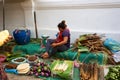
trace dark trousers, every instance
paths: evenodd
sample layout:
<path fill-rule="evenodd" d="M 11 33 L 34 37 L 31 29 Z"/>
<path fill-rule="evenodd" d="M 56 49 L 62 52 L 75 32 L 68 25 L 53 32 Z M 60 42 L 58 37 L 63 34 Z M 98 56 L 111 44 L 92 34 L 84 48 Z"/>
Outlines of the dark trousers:
<path fill-rule="evenodd" d="M 58 52 L 62 52 L 68 50 L 68 47 L 65 45 L 64 45 L 53 47 L 50 45 L 56 41 L 53 39 L 48 39 L 46 45 L 46 52 L 48 52 L 49 56 L 51 56 Z"/>

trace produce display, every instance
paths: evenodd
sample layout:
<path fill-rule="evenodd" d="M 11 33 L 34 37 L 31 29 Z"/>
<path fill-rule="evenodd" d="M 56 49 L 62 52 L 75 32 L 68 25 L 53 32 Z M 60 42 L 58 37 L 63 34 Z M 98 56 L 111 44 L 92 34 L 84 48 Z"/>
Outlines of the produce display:
<path fill-rule="evenodd" d="M 17 68 L 17 64 L 9 63 L 10 64 L 6 64 L 5 67 L 7 69 L 16 69 Z"/>
<path fill-rule="evenodd" d="M 102 39 L 101 41 L 101 36 L 100 38 L 97 34 L 84 34 L 86 35 L 81 35 L 77 40 L 76 38 L 76 42 L 74 44 L 74 49 L 72 50 L 78 50 L 79 53 L 81 51 L 81 47 L 85 47 L 89 49 L 89 52 L 97 53 L 98 52 L 103 52 L 109 54 L 107 55 L 112 55 L 112 53 L 105 47 L 104 47 Z"/>
<path fill-rule="evenodd" d="M 78 80 L 119 80 L 120 78 L 120 65 L 112 67 L 109 68 L 109 70 L 108 74 L 104 77 L 104 69 L 102 65 L 99 65 L 100 62 L 100 64 L 104 63 L 104 58 L 107 56 L 103 56 L 104 54 L 102 53 L 108 54 L 106 59 L 105 60 L 111 61 L 111 58 L 108 57 L 108 55 L 111 56 L 112 54 L 112 52 L 108 50 L 108 49 L 104 47 L 103 42 L 100 37 L 96 34 L 84 34 L 86 35 L 81 35 L 76 41 L 73 47 L 68 50 L 63 54 L 63 52 L 59 53 L 57 53 L 57 57 L 51 61 L 50 62 L 51 58 L 49 59 L 44 60 L 43 58 L 41 63 L 39 56 L 35 54 L 33 56 L 33 53 L 37 53 L 36 51 L 43 48 L 38 44 L 31 44 L 32 45 L 36 45 L 37 47 L 38 48 L 31 46 L 30 48 L 30 44 L 26 45 L 22 45 L 22 46 L 20 44 L 21 49 L 23 49 L 23 53 L 25 51 L 31 54 L 21 54 L 21 51 L 19 52 L 20 49 L 17 47 L 15 48 L 19 50 L 18 51 L 14 51 L 14 53 L 10 52 L 10 56 L 6 57 L 7 58 L 6 61 L 11 62 L 5 65 L 5 69 L 9 70 L 11 69 L 16 71 L 16 74 L 26 74 L 30 76 L 34 76 L 38 78 L 58 78 L 61 80 L 77 80 L 77 79 L 73 77 L 79 76 L 78 77 L 80 78 Z M 62 57 L 67 60 L 55 60 L 62 56 Z M 6 33 L 9 37 L 9 34 L 7 30 L 5 30 L 4 35 L 6 35 Z M 74 70 L 76 69 L 81 73 L 77 73 L 79 75 L 73 74 L 77 72 Z M 50 65 L 44 62 L 47 60 L 49 64 L 49 62 L 51 63 Z M 78 62 L 82 59 L 84 63 L 82 63 Z M 4 57 L 0 55 L 0 56 L 1 61 Z M 0 32 L 0 36 L 4 34 Z M 85 64 L 85 60 L 87 62 L 88 60 L 88 63 Z M 0 42 L 0 47 L 2 43 L 3 42 Z M 22 48 L 24 46 L 25 46 L 26 49 Z M 10 49 L 8 52 L 12 50 L 9 48 L 7 49 Z M 35 48 L 32 51 L 31 48 Z M 85 56 L 89 56 L 91 58 L 89 58 Z M 70 59 L 72 60 L 76 60 L 74 61 L 70 61 Z M 43 53 L 44 51 L 40 52 L 39 53 Z M 2 46 L 2 47 L 6 48 L 8 47 L 6 47 Z M 53 79 L 56 80 L 58 80 L 59 79 Z M 28 55 L 30 56 L 25 56 Z M 2 37 L 1 39 L 3 39 Z M 7 45 L 9 46 L 9 44 Z M 14 45 L 16 45 L 15 43 Z M 81 55 L 82 53 L 82 57 Z"/>
<path fill-rule="evenodd" d="M 80 64 L 80 80 L 104 80 L 104 68 L 99 66 L 96 64 Z"/>
<path fill-rule="evenodd" d="M 37 62 L 38 61 L 38 57 L 34 55 L 28 56 L 30 55 L 26 56 L 27 60 L 27 62 L 31 64 L 31 65 L 35 63 L 33 62 Z"/>
<path fill-rule="evenodd" d="M 61 64 L 57 63 L 54 68 L 53 70 L 58 71 L 66 71 L 67 67 L 68 69 L 68 64 L 66 64 L 65 62 Z"/>
<path fill-rule="evenodd" d="M 22 63 L 18 65 L 16 69 L 17 69 L 19 75 L 20 74 L 26 74 L 30 69 L 30 65 L 27 63 Z"/>
<path fill-rule="evenodd" d="M 109 71 L 107 75 L 105 77 L 106 80 L 120 80 L 120 65 L 115 65 L 117 66 L 109 67 Z"/>
<path fill-rule="evenodd" d="M 51 65 L 51 70 L 53 74 L 54 75 L 55 75 L 67 80 L 72 80 L 73 78 L 73 69 L 74 65 L 73 61 L 69 61 L 65 60 L 66 61 L 55 60 Z"/>
<path fill-rule="evenodd" d="M 12 59 L 11 62 L 17 64 L 26 63 L 27 61 L 27 59 L 23 57 L 17 57 L 19 58 Z"/>
<path fill-rule="evenodd" d="M 8 30 L 3 30 L 5 31 L 1 31 L 0 34 L 0 46 L 2 46 L 6 40 L 7 38 L 8 40 L 9 34 Z"/>
<path fill-rule="evenodd" d="M 30 61 L 34 61 L 38 58 L 35 56 L 29 56 L 28 59 Z"/>
<path fill-rule="evenodd" d="M 19 52 L 15 52 L 17 53 L 3 53 L 7 55 L 8 55 L 6 61 L 10 62 L 15 59 L 21 57 L 22 54 Z"/>
<path fill-rule="evenodd" d="M 44 77 L 50 77 L 51 75 L 51 71 L 49 67 L 46 63 L 42 62 L 38 62 L 36 63 L 31 67 L 29 72 L 26 74 L 31 75 L 33 75 L 37 77 L 43 76 Z"/>
<path fill-rule="evenodd" d="M 77 51 L 78 53 L 82 54 L 82 51 L 84 54 L 84 52 L 96 54 L 100 53 L 104 53 L 103 54 L 108 56 L 107 59 L 108 59 L 107 63 L 110 64 L 115 64 L 115 63 L 112 59 L 112 54 L 113 54 L 109 49 L 104 46 L 104 42 L 100 36 L 95 33 L 96 34 L 89 34 L 79 35 L 81 36 L 77 39 L 76 40 L 74 44 L 73 45 L 73 51 Z"/>

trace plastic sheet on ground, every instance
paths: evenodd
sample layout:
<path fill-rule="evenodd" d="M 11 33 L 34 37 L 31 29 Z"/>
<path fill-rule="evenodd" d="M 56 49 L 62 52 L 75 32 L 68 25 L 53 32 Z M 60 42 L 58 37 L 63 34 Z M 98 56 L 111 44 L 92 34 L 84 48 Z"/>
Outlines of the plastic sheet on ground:
<path fill-rule="evenodd" d="M 79 61 L 87 64 L 90 63 L 99 63 L 97 64 L 102 65 L 106 64 L 107 59 L 107 55 L 106 55 L 103 53 L 91 53 L 88 52 L 84 53 L 80 53 L 80 55 L 78 59 Z"/>
<path fill-rule="evenodd" d="M 62 52 L 60 52 L 56 53 L 56 57 L 59 58 L 61 58 L 71 60 L 75 60 L 77 56 L 77 52 L 76 51 L 72 51 L 70 48 L 69 50 Z"/>
<path fill-rule="evenodd" d="M 34 55 L 36 53 L 44 53 L 45 52 L 45 48 L 41 48 L 40 44 L 38 43 L 28 43 L 30 44 L 22 45 L 16 45 L 13 49 L 12 51 L 15 52 L 20 51 L 20 52 L 25 54 Z"/>

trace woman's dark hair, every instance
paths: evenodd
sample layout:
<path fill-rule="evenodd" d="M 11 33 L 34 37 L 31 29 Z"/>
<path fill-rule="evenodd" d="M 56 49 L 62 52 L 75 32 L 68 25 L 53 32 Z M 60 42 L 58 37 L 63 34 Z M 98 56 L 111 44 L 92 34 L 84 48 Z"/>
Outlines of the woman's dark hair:
<path fill-rule="evenodd" d="M 60 28 L 64 29 L 68 26 L 65 24 L 65 20 L 62 20 L 64 21 L 60 21 L 62 22 L 58 24 L 58 28 Z"/>

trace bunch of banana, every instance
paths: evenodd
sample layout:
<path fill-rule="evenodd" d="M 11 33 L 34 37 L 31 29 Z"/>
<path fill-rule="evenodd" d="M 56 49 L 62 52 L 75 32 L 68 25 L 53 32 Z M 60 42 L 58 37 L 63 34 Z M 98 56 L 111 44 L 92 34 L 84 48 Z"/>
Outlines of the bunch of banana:
<path fill-rule="evenodd" d="M 5 31 L 1 31 L 0 34 L 0 45 L 1 47 L 8 38 L 9 36 L 9 34 L 8 30 L 3 30 Z"/>

